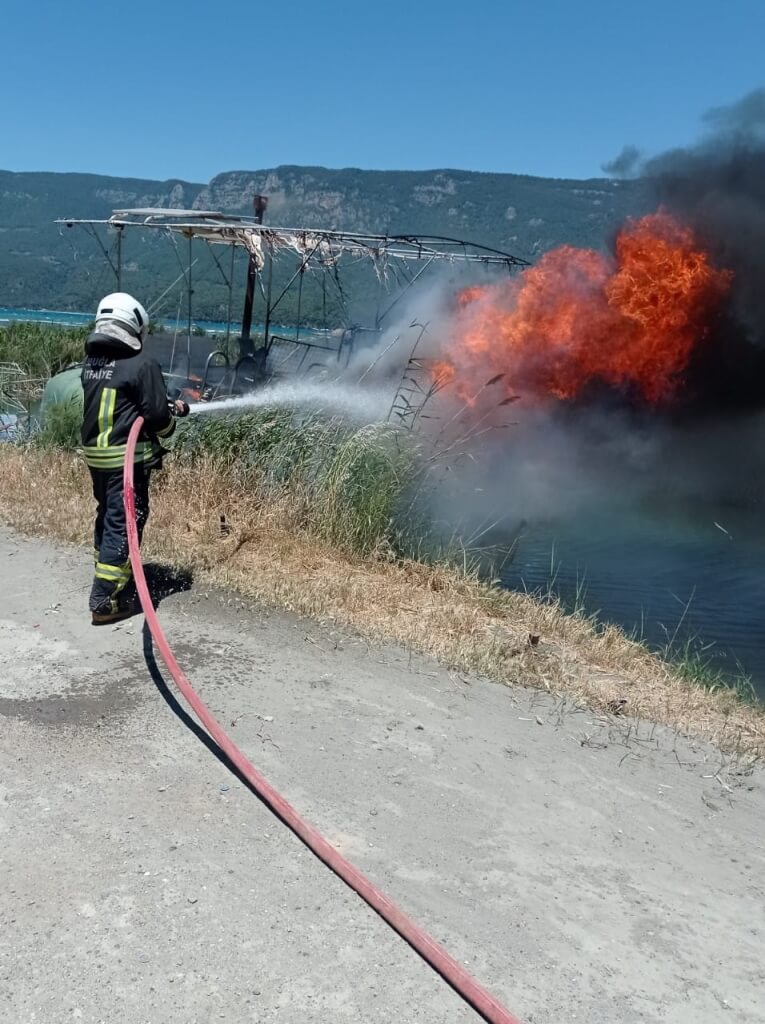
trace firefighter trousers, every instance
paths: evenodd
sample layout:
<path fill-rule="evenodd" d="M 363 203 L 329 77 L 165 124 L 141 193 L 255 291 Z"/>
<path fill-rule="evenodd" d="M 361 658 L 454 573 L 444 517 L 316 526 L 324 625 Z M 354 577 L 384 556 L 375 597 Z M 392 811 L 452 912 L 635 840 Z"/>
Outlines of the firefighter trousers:
<path fill-rule="evenodd" d="M 91 611 L 106 612 L 116 612 L 120 606 L 120 599 L 126 599 L 125 588 L 132 593 L 132 572 L 129 559 L 126 520 L 123 498 L 123 469 L 110 470 L 90 470 L 97 509 L 94 533 L 94 550 L 95 574 L 91 591 L 89 606 Z M 149 513 L 149 481 L 151 469 L 136 463 L 134 470 L 135 501 L 138 536 L 140 541 Z"/>

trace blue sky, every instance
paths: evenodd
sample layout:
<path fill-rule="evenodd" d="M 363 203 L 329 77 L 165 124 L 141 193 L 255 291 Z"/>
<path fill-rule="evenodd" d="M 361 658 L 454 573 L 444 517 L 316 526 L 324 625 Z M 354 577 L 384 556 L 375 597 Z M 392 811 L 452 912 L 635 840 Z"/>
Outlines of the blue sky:
<path fill-rule="evenodd" d="M 439 0 L 355 0 L 293 0 L 289 2 L 141 0 L 120 4 L 62 0 L 3 0 L 0 67 L 3 113 L 0 130 L 0 169 L 86 171 L 127 176 L 205 181 L 223 170 L 264 168 L 286 163 L 387 169 L 460 168 L 571 177 L 592 176 L 628 142 L 652 154 L 697 138 L 703 111 L 732 102 L 765 83 L 765 0 L 639 0 L 633 4 L 612 0 Z"/>

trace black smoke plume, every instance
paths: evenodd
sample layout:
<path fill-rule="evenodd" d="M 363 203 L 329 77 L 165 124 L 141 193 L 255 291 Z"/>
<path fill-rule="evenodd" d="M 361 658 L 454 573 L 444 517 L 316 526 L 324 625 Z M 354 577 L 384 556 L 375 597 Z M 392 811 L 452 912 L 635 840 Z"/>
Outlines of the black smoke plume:
<path fill-rule="evenodd" d="M 601 168 L 609 177 L 622 178 L 630 178 L 638 175 L 642 158 L 641 151 L 633 145 L 625 145 L 620 153 L 613 160 L 602 163 Z"/>
<path fill-rule="evenodd" d="M 709 132 L 693 147 L 671 151 L 646 163 L 643 173 L 658 202 L 692 227 L 716 265 L 732 270 L 734 276 L 727 308 L 700 349 L 688 381 L 692 390 L 721 406 L 765 406 L 765 89 L 759 89 L 729 106 L 712 109 L 703 117 Z"/>

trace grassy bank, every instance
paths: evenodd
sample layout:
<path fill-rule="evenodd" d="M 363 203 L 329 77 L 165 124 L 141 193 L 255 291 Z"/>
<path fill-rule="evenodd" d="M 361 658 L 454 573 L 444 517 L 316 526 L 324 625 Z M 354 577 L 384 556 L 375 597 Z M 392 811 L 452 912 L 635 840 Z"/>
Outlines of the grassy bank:
<path fill-rule="evenodd" d="M 308 418 L 297 423 L 287 414 L 270 411 L 257 417 L 242 417 L 231 426 L 214 420 L 196 420 L 180 439 L 176 455 L 157 478 L 145 555 L 194 572 L 197 584 L 230 588 L 271 605 L 347 626 L 370 638 L 389 640 L 432 655 L 459 672 L 478 672 L 503 683 L 531 686 L 573 698 L 588 707 L 666 724 L 740 755 L 765 755 L 765 713 L 730 690 L 699 685 L 697 677 L 673 668 L 613 627 L 598 628 L 582 614 L 566 614 L 555 602 L 504 591 L 439 561 L 429 564 L 407 556 L 421 533 L 412 496 L 422 484 L 421 455 L 383 427 L 356 429 Z M 0 446 L 0 518 L 22 531 L 89 545 L 93 506 L 87 473 L 76 454 L 60 450 Z"/>
<path fill-rule="evenodd" d="M 0 328 L 0 362 L 16 363 L 32 379 L 46 379 L 73 363 L 79 362 L 83 356 L 83 345 L 90 328 L 68 328 L 42 323 L 14 322 Z"/>

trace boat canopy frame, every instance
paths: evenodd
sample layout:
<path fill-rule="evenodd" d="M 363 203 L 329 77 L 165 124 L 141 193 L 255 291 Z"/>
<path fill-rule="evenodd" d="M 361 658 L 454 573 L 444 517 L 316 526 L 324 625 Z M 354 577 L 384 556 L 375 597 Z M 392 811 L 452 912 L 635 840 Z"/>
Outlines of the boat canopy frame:
<path fill-rule="evenodd" d="M 192 243 L 201 241 L 207 246 L 228 293 L 227 344 L 231 333 L 236 249 L 244 249 L 248 256 L 249 288 L 256 281 L 264 305 L 263 358 L 268 356 L 274 342 L 285 342 L 273 316 L 292 287 L 297 289 L 297 322 L 293 341 L 297 346 L 322 347 L 322 337 L 340 336 L 338 356 L 347 356 L 357 334 L 366 331 L 379 333 L 390 314 L 430 268 L 446 263 L 479 266 L 498 272 L 514 273 L 530 265 L 526 259 L 485 245 L 447 236 L 411 234 L 377 234 L 372 232 L 305 227 L 281 227 L 262 224 L 262 216 L 233 215 L 218 211 L 147 207 L 115 209 L 108 218 L 58 218 L 59 230 L 81 228 L 94 238 L 113 273 L 118 291 L 123 289 L 123 238 L 125 231 L 158 231 L 169 237 L 181 271 L 174 281 L 147 308 L 152 316 L 178 285 L 186 295 L 187 344 L 190 348 L 194 325 L 193 306 L 195 257 Z M 370 260 L 378 281 L 378 295 L 374 326 L 363 326 L 351 322 L 339 269 L 342 260 L 345 266 Z M 303 279 L 307 272 L 320 273 L 325 297 L 328 289 L 339 303 L 344 319 L 342 331 L 309 329 L 301 324 L 301 300 Z M 278 292 L 273 281 L 273 262 L 291 254 L 296 268 Z M 250 293 L 250 311 L 245 313 L 240 341 L 240 358 L 255 356 L 249 333 L 252 297 Z M 223 245 L 231 246 L 231 261 L 221 260 L 213 248 Z M 394 294 L 390 289 L 391 279 L 396 286 Z M 109 246 L 108 233 L 115 237 Z"/>

